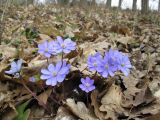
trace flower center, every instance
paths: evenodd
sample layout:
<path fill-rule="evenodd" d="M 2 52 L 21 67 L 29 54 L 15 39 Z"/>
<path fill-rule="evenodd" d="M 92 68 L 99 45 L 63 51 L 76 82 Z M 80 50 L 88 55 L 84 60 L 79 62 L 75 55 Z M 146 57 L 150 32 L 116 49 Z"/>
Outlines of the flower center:
<path fill-rule="evenodd" d="M 106 64 L 105 67 L 107 70 L 109 68 L 108 64 Z"/>
<path fill-rule="evenodd" d="M 90 84 L 88 83 L 84 84 L 87 86 L 85 87 L 90 87 Z"/>
<path fill-rule="evenodd" d="M 53 72 L 53 73 L 54 78 L 57 74 L 57 72 Z"/>
<path fill-rule="evenodd" d="M 45 48 L 45 52 L 48 52 L 48 48 Z"/>
<path fill-rule="evenodd" d="M 120 65 L 123 67 L 126 65 L 122 64 Z"/>
<path fill-rule="evenodd" d="M 64 48 L 65 48 L 65 44 L 61 44 L 61 47 Z"/>
<path fill-rule="evenodd" d="M 96 61 L 93 65 L 96 67 L 97 65 Z"/>

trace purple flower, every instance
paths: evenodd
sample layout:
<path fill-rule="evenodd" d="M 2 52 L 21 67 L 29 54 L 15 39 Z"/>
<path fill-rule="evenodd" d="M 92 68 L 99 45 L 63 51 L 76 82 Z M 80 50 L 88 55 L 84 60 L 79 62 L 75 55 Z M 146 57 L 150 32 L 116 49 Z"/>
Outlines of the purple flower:
<path fill-rule="evenodd" d="M 102 60 L 102 57 L 100 53 L 98 52 L 94 55 L 90 55 L 88 58 L 87 64 L 90 71 L 97 71 L 97 67 L 101 64 Z"/>
<path fill-rule="evenodd" d="M 110 64 L 115 67 L 117 67 L 118 62 L 117 60 L 118 60 L 122 53 L 117 50 L 110 49 L 108 53 L 109 59 Z M 118 69 L 119 68 L 117 68 L 117 69 Z"/>
<path fill-rule="evenodd" d="M 29 81 L 32 82 L 36 82 L 36 78 L 33 76 L 29 78 Z"/>
<path fill-rule="evenodd" d="M 109 77 L 108 76 L 108 75 L 113 76 L 114 76 L 114 73 L 117 69 L 117 65 L 116 67 L 115 61 L 112 60 L 112 54 L 108 52 L 106 52 L 104 58 L 99 66 L 98 65 L 97 71 L 105 78 Z"/>
<path fill-rule="evenodd" d="M 22 59 L 19 60 L 15 62 L 16 61 L 11 62 L 11 67 L 9 71 L 5 71 L 5 73 L 10 74 L 17 76 L 18 76 L 22 66 Z"/>
<path fill-rule="evenodd" d="M 72 41 L 70 41 L 72 40 L 68 38 L 64 40 L 63 41 L 62 37 L 58 36 L 57 37 L 56 41 L 54 41 L 54 49 L 58 55 L 58 53 L 60 53 L 64 52 L 65 53 L 70 53 L 71 51 L 76 49 L 76 43 Z"/>
<path fill-rule="evenodd" d="M 128 57 L 129 56 L 126 56 L 122 54 L 120 56 L 119 54 L 118 61 L 118 70 L 120 70 L 125 74 L 123 75 L 128 76 L 130 72 L 130 68 L 132 68 L 132 66 Z"/>
<path fill-rule="evenodd" d="M 46 41 L 38 45 L 38 53 L 43 54 L 45 57 L 50 58 L 52 54 L 55 55 L 56 54 L 53 47 L 53 41 L 49 42 L 46 40 Z"/>
<path fill-rule="evenodd" d="M 66 61 L 63 61 L 63 64 L 62 61 L 61 61 L 59 62 L 55 65 L 53 64 L 49 64 L 48 69 L 42 69 L 41 72 L 42 73 L 41 78 L 42 79 L 46 80 L 46 85 L 49 85 L 54 86 L 59 82 L 63 82 L 66 76 L 69 72 L 70 66 L 70 64 L 67 64 Z"/>
<path fill-rule="evenodd" d="M 81 83 L 83 83 L 78 86 L 84 91 L 88 93 L 89 92 L 95 89 L 94 82 L 94 80 L 93 80 L 88 77 L 86 77 L 86 79 L 81 78 Z"/>

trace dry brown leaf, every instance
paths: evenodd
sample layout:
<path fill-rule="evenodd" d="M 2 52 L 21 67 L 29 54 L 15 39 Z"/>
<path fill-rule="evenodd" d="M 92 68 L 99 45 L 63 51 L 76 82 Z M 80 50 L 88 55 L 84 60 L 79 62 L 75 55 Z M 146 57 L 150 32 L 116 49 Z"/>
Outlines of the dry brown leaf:
<path fill-rule="evenodd" d="M 122 101 L 122 92 L 120 87 L 113 84 L 109 89 L 108 91 L 103 97 L 101 101 L 101 105 L 102 104 L 99 109 L 101 110 L 99 111 L 106 112 L 105 119 L 108 119 L 117 120 L 118 115 L 117 113 L 121 114 L 124 113 L 124 110 L 121 105 Z"/>
<path fill-rule="evenodd" d="M 16 48 L 8 46 L 9 45 L 0 45 L 0 53 L 2 53 L 2 55 L 5 60 L 11 58 L 15 58 L 18 54 Z"/>
<path fill-rule="evenodd" d="M 76 120 L 78 119 L 71 115 L 71 114 L 67 109 L 63 107 L 59 107 L 59 109 L 58 109 L 56 117 L 55 116 L 54 120 Z"/>
<path fill-rule="evenodd" d="M 52 89 L 49 89 L 39 95 L 38 97 L 39 101 L 43 102 L 45 105 L 47 102 L 48 98 L 50 95 L 52 91 Z M 40 103 L 39 102 L 39 104 L 40 104 Z"/>
<path fill-rule="evenodd" d="M 39 38 L 44 41 L 45 40 L 53 40 L 51 37 L 45 34 L 39 34 Z"/>
<path fill-rule="evenodd" d="M 12 109 L 13 110 L 8 110 L 8 112 L 7 113 L 3 115 L 2 120 L 13 120 L 18 114 L 18 112 L 17 111 Z"/>
<path fill-rule="evenodd" d="M 101 120 L 104 120 L 105 118 L 105 114 L 99 110 L 100 105 L 97 100 L 98 95 L 98 91 L 96 90 L 94 90 L 91 94 L 91 104 L 94 108 L 95 115 Z"/>
<path fill-rule="evenodd" d="M 73 29 L 71 27 L 67 26 L 65 29 L 65 32 L 69 37 L 73 38 L 71 37 L 75 37 L 74 32 L 73 34 Z"/>
<path fill-rule="evenodd" d="M 136 94 L 133 104 L 135 106 L 139 106 L 137 105 L 144 104 L 142 105 L 147 104 L 148 104 L 152 102 L 154 99 L 155 101 L 155 99 L 152 94 L 150 90 L 146 85 L 144 88 L 142 88 L 140 92 Z"/>
<path fill-rule="evenodd" d="M 159 119 L 160 115 L 160 112 L 152 116 L 147 118 L 146 120 L 159 120 L 160 118 Z"/>
<path fill-rule="evenodd" d="M 126 89 L 123 93 L 124 93 L 123 106 L 124 107 L 129 107 L 129 109 L 132 105 L 133 103 L 133 99 L 135 98 L 133 98 L 136 94 L 136 93 L 140 92 L 140 88 L 139 90 L 136 86 L 137 85 L 139 81 L 140 80 L 136 78 L 131 75 L 127 77 L 122 77 L 124 85 Z"/>
<path fill-rule="evenodd" d="M 136 42 L 132 37 L 127 36 L 125 37 L 123 36 L 115 40 L 118 42 L 120 42 L 120 43 L 125 45 Z"/>
<path fill-rule="evenodd" d="M 66 104 L 75 115 L 84 120 L 98 120 L 92 112 L 88 109 L 87 108 L 83 102 L 79 102 L 75 103 L 75 100 L 70 98 L 69 97 L 66 101 Z"/>
<path fill-rule="evenodd" d="M 8 83 L 5 84 L 0 81 L 0 92 L 4 92 L 8 91 L 9 88 Z"/>

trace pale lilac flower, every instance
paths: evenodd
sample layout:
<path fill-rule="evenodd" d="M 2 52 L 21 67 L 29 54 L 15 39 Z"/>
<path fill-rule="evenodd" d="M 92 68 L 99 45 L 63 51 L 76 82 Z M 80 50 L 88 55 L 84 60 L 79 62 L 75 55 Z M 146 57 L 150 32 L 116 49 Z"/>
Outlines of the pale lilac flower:
<path fill-rule="evenodd" d="M 97 71 L 97 67 L 101 64 L 102 60 L 102 57 L 100 53 L 98 52 L 94 55 L 89 55 L 87 63 L 88 67 L 90 71 Z"/>
<path fill-rule="evenodd" d="M 36 82 L 36 78 L 33 76 L 29 78 L 29 81 L 32 82 Z"/>
<path fill-rule="evenodd" d="M 107 52 L 106 51 L 104 58 L 101 63 L 98 67 L 97 70 L 104 78 L 107 78 L 108 76 L 109 75 L 113 77 L 114 76 L 114 72 L 117 70 L 117 66 L 115 64 L 113 60 L 112 62 L 111 55 L 111 54 Z"/>
<path fill-rule="evenodd" d="M 22 66 L 22 59 L 19 59 L 21 60 L 11 62 L 11 67 L 9 71 L 5 71 L 5 73 L 9 74 L 14 75 L 17 77 L 18 76 Z"/>
<path fill-rule="evenodd" d="M 87 79 L 81 78 L 81 83 L 83 83 L 78 86 L 82 89 L 80 90 L 82 90 L 86 92 L 87 93 L 94 90 L 95 89 L 94 80 L 93 80 L 88 77 L 85 78 Z"/>
<path fill-rule="evenodd" d="M 70 41 L 72 40 L 68 38 L 64 40 L 63 41 L 62 37 L 58 36 L 57 37 L 56 41 L 54 41 L 54 44 L 53 44 L 55 52 L 58 54 L 59 53 L 63 53 L 61 52 L 66 53 L 70 53 L 71 51 L 76 49 L 76 43 L 72 41 Z"/>
<path fill-rule="evenodd" d="M 48 58 L 52 57 L 51 56 L 51 55 L 55 55 L 56 54 L 53 47 L 53 41 L 48 42 L 46 39 L 46 41 L 42 42 L 44 43 L 38 44 L 38 53 L 42 54 L 43 55 Z"/>
<path fill-rule="evenodd" d="M 120 70 L 125 74 L 123 75 L 128 76 L 130 72 L 130 68 L 132 68 L 132 66 L 128 57 L 128 56 L 121 54 L 118 58 L 118 70 Z"/>
<path fill-rule="evenodd" d="M 46 85 L 48 85 L 55 86 L 59 81 L 59 83 L 63 82 L 66 76 L 69 72 L 70 68 L 70 64 L 67 64 L 66 61 L 63 61 L 63 64 L 62 61 L 58 62 L 55 66 L 54 64 L 49 64 L 48 69 L 42 69 L 41 72 L 42 73 L 41 78 L 42 79 L 46 80 Z"/>

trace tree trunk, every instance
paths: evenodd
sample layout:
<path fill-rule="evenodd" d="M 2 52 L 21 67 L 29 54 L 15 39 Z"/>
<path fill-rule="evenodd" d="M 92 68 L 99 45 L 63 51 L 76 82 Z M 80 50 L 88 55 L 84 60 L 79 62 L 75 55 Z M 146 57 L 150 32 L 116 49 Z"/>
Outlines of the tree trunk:
<path fill-rule="evenodd" d="M 141 9 L 142 13 L 147 13 L 149 9 L 149 0 L 142 0 L 141 3 Z"/>
<path fill-rule="evenodd" d="M 92 5 L 96 5 L 96 0 L 92 0 L 92 4 L 91 2 Z"/>
<path fill-rule="evenodd" d="M 108 8 L 111 8 L 111 0 L 107 0 L 106 5 Z"/>
<path fill-rule="evenodd" d="M 133 0 L 132 8 L 134 12 L 135 11 L 137 10 L 137 0 Z"/>
<path fill-rule="evenodd" d="M 122 1 L 124 0 L 119 0 L 119 3 L 118 8 L 121 9 Z"/>
<path fill-rule="evenodd" d="M 61 5 L 68 5 L 69 4 L 69 0 L 57 0 L 57 2 Z"/>
<path fill-rule="evenodd" d="M 160 11 L 160 0 L 159 0 L 158 9 L 159 13 Z"/>

